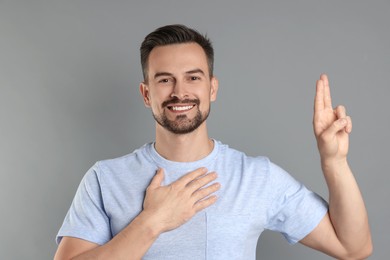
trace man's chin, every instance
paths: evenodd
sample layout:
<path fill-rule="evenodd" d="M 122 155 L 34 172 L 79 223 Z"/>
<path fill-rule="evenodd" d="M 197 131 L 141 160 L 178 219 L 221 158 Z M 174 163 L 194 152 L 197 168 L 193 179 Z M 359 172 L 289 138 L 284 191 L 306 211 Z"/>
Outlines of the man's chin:
<path fill-rule="evenodd" d="M 201 125 L 179 125 L 181 126 L 173 125 L 164 125 L 163 127 L 167 130 L 174 134 L 188 134 L 193 132 Z"/>
<path fill-rule="evenodd" d="M 162 126 L 165 129 L 174 134 L 182 135 L 183 134 L 188 134 L 193 132 L 197 129 L 204 123 L 207 118 L 209 113 L 206 113 L 202 118 L 202 115 L 199 111 L 195 117 L 190 119 L 186 114 L 177 115 L 174 119 L 175 120 L 169 120 L 166 115 L 159 117 L 154 116 L 154 117 L 158 124 Z"/>

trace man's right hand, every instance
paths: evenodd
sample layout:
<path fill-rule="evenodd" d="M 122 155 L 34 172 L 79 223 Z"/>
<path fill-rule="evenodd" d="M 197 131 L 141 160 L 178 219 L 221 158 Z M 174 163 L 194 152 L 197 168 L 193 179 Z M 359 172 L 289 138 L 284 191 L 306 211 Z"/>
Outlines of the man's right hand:
<path fill-rule="evenodd" d="M 166 186 L 161 185 L 164 178 L 164 173 L 163 169 L 159 169 L 147 189 L 144 201 L 144 209 L 141 214 L 153 220 L 159 233 L 165 232 L 177 228 L 189 220 L 198 212 L 206 208 L 216 202 L 218 196 L 210 195 L 220 189 L 220 183 L 215 183 L 208 185 L 217 178 L 216 172 L 207 173 L 207 168 L 200 168 L 187 174 L 176 181 Z"/>
<path fill-rule="evenodd" d="M 55 260 L 70 259 L 141 259 L 160 234 L 178 227 L 186 222 L 198 212 L 216 202 L 217 197 L 212 194 L 220 188 L 220 183 L 209 184 L 217 178 L 217 174 L 213 172 L 208 174 L 206 168 L 200 168 L 185 175 L 178 180 L 166 186 L 161 185 L 164 178 L 164 174 L 162 169 L 158 170 L 147 189 L 144 201 L 144 209 L 130 224 L 107 243 L 101 246 L 89 241 L 73 237 L 63 237 L 55 256 Z"/>

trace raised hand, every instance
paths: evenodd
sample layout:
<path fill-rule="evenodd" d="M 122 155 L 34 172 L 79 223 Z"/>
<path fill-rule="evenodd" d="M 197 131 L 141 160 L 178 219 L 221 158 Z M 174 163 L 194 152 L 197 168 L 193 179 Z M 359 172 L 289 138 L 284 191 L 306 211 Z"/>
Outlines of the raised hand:
<path fill-rule="evenodd" d="M 198 212 L 216 202 L 217 198 L 215 195 L 210 195 L 220 188 L 220 184 L 216 183 L 206 186 L 217 178 L 216 172 L 208 173 L 206 168 L 200 168 L 185 175 L 176 181 L 166 186 L 160 186 L 164 178 L 164 173 L 162 169 L 159 169 L 147 189 L 144 204 L 143 214 L 147 214 L 157 221 L 160 225 L 158 229 L 162 232 L 168 231 L 176 228 L 188 221 L 191 218 Z"/>
<path fill-rule="evenodd" d="M 352 130 L 352 122 L 350 117 L 346 115 L 346 111 L 344 106 L 339 106 L 333 109 L 332 104 L 328 78 L 326 74 L 322 74 L 317 82 L 314 109 L 314 116 L 313 123 L 314 131 L 317 141 L 318 147 L 322 161 L 334 160 L 334 162 L 346 159 L 349 145 L 349 134 Z"/>

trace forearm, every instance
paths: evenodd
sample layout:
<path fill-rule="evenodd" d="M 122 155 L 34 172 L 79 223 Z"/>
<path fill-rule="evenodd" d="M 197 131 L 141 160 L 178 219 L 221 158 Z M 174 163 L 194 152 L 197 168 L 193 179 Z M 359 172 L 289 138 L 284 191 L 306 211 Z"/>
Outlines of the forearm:
<path fill-rule="evenodd" d="M 352 252 L 357 252 L 367 247 L 371 247 L 371 239 L 367 213 L 362 196 L 356 181 L 346 159 L 336 163 L 322 160 L 322 167 L 329 190 L 329 212 L 331 220 L 337 236 L 340 242 L 347 251 Z"/>
<path fill-rule="evenodd" d="M 153 221 L 142 213 L 134 219 L 128 226 L 119 233 L 110 241 L 106 244 L 86 252 L 74 258 L 78 260 L 85 259 L 128 259 L 135 260 L 141 259 L 157 238 L 160 233 L 153 222 Z"/>

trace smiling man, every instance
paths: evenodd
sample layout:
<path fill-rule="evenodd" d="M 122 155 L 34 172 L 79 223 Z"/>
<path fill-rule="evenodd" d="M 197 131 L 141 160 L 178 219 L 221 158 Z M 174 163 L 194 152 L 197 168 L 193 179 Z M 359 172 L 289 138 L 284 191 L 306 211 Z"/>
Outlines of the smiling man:
<path fill-rule="evenodd" d="M 210 79 L 204 52 L 200 45 L 193 43 L 179 44 L 157 47 L 150 53 L 148 65 L 148 74 L 145 78 L 145 83 L 141 83 L 141 92 L 144 97 L 145 105 L 151 106 L 151 99 L 155 100 L 152 109 L 153 116 L 158 124 L 174 134 L 186 134 L 192 132 L 202 125 L 209 115 L 210 110 L 210 106 L 209 102 L 215 100 L 216 94 L 217 83 L 215 78 Z M 191 97 L 185 92 L 188 87 L 192 87 L 193 96 Z M 212 89 L 214 97 L 210 98 L 211 91 Z"/>
<path fill-rule="evenodd" d="M 329 190 L 329 204 L 295 180 L 285 171 L 264 157 L 250 157 L 208 136 L 206 120 L 210 112 L 210 104 L 217 99 L 218 82 L 213 73 L 213 49 L 209 40 L 194 30 L 181 25 L 170 25 L 158 29 L 147 36 L 141 45 L 141 61 L 144 77 L 140 90 L 146 107 L 150 108 L 156 123 L 156 140 L 123 157 L 98 162 L 85 174 L 57 237 L 58 248 L 55 259 L 255 259 L 258 236 L 266 229 L 282 233 L 290 243 L 300 243 L 340 259 L 363 259 L 373 251 L 366 210 L 358 187 L 347 162 L 348 136 L 352 129 L 352 123 L 343 106 L 333 109 L 327 76 L 323 74 L 317 82 L 317 90 L 315 99 L 314 130 L 321 158 L 321 165 Z"/>

